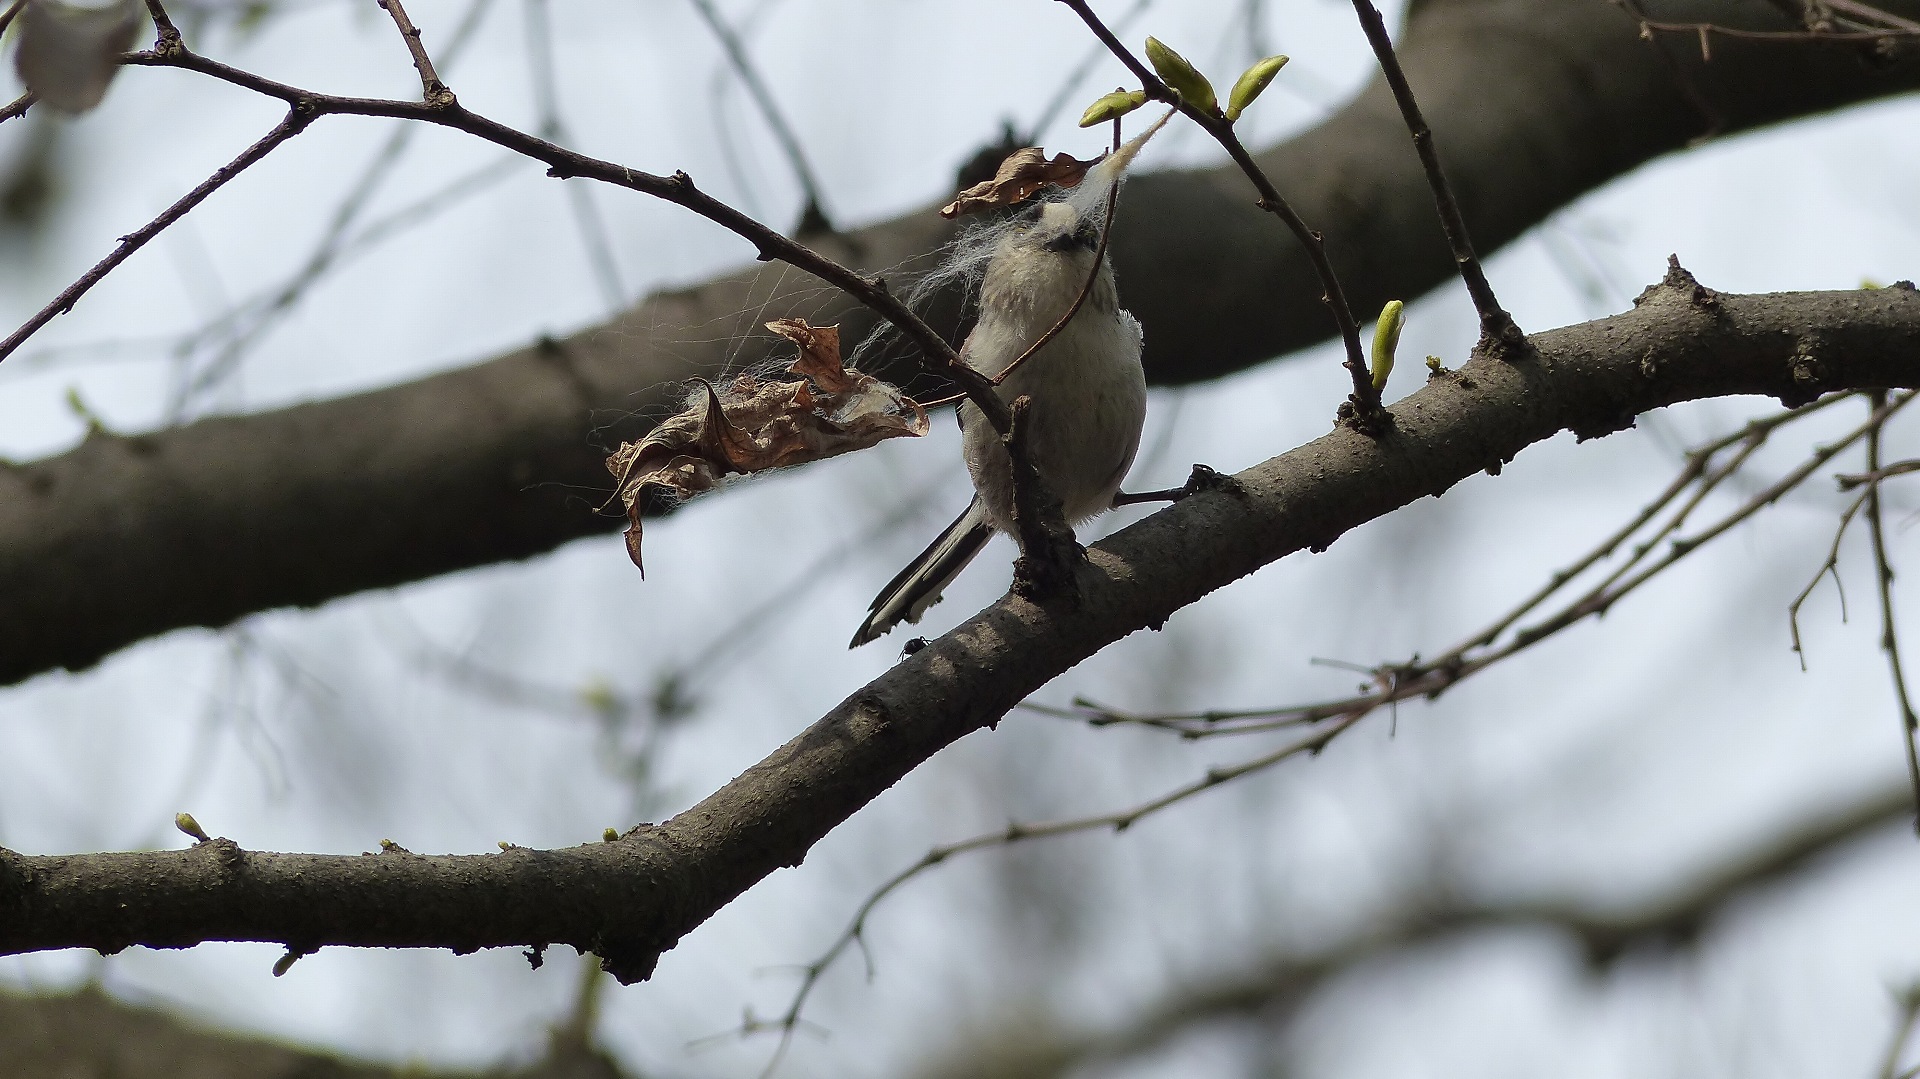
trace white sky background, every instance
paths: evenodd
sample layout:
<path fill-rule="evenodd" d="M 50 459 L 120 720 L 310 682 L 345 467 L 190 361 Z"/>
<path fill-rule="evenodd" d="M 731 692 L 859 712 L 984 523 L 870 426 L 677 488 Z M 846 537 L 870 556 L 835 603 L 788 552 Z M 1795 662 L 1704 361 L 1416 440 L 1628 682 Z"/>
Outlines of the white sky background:
<path fill-rule="evenodd" d="M 1435 872 L 1474 896 L 1584 896 L 1630 904 L 1782 822 L 1900 779 L 1898 726 L 1878 653 L 1863 538 L 1848 549 L 1849 625 L 1826 588 L 1807 608 L 1808 674 L 1787 650 L 1786 604 L 1824 557 L 1840 498 L 1820 482 L 1676 570 L 1665 583 L 1443 698 L 1370 720 L 1324 753 L 1210 794 L 1128 831 L 961 858 L 902 890 L 873 921 L 874 983 L 851 955 L 824 984 L 784 1075 L 881 1076 L 1048 1020 L 1096 1030 L 1271 953 L 1360 927 Z M 842 646 L 870 596 L 966 499 L 950 423 L 932 437 L 742 486 L 650 528 L 644 584 L 610 536 L 545 557 L 144 643 L 79 676 L 51 675 L 0 693 L 0 845 L 35 854 L 185 844 L 170 819 L 181 808 L 247 848 L 358 853 L 388 837 L 421 852 L 571 844 L 691 805 L 890 664 L 898 640 L 849 653 Z M 1218 1027 L 1111 1075 L 1252 1073 L 1269 1052 L 1312 1075 L 1863 1075 L 1881 1052 L 1892 1010 L 1887 988 L 1920 977 L 1920 861 L 1891 833 L 1733 907 L 1689 957 L 1639 956 L 1589 978 L 1572 944 L 1546 931 L 1482 933 L 1354 972 L 1276 1040 Z M 1773 404 L 1741 399 L 1689 407 L 1597 444 L 1558 439 L 1310 556 L 1286 560 L 1094 658 L 1037 696 L 1145 709 L 1273 704 L 1339 694 L 1358 676 L 1308 663 L 1315 656 L 1367 663 L 1436 651 L 1499 612 L 1648 499 L 1678 466 L 1673 444 L 1714 435 Z M 822 950 L 867 890 L 931 846 L 1018 821 L 1119 809 L 1278 743 L 1198 743 L 1018 714 L 947 752 L 667 953 L 651 983 L 609 990 L 600 1035 L 649 1076 L 754 1075 L 773 1042 L 687 1043 L 783 1008 L 798 964 Z M 1918 275 L 1918 102 L 1906 100 L 1746 137 L 1659 163 L 1586 200 L 1491 260 L 1492 282 L 1524 327 L 1547 328 L 1619 309 L 1677 253 L 1703 283 L 1730 291 L 1837 288 Z M 1027 125 L 1089 43 L 1070 12 L 1042 0 L 967 4 L 783 0 L 754 25 L 754 57 L 786 106 L 842 225 L 880 219 L 944 197 L 955 166 L 1010 118 Z M 560 185 L 528 162 L 500 183 L 328 275 L 197 413 L 262 408 L 405 380 L 595 322 L 607 314 Z M 0 453 L 20 460 L 62 451 L 82 435 L 69 390 L 119 431 L 163 423 L 172 370 L 164 342 L 297 268 L 389 122 L 329 117 L 208 201 L 0 367 Z M 0 980 L 49 987 L 97 974 L 112 991 L 228 1024 L 387 1059 L 477 1063 L 533 1052 L 572 998 L 576 961 L 562 948 L 536 973 L 516 955 L 323 951 L 274 980 L 272 946 L 214 945 L 186 952 L 0 959 Z M 684 167 L 709 190 L 789 225 L 799 208 L 792 177 L 737 84 L 713 98 L 720 54 L 685 2 L 553 4 L 563 110 L 576 148 L 658 173 Z M 39 247 L 0 250 L 0 322 L 15 326 L 111 246 L 274 124 L 278 105 L 181 71 L 133 70 L 63 140 L 68 197 Z M 1236 471 L 1324 432 L 1346 377 L 1323 347 L 1216 384 L 1156 395 L 1134 488 L 1176 484 L 1194 460 Z M 252 36 L 188 27 L 198 51 L 315 90 L 413 97 L 419 86 L 391 24 L 368 2 L 295 4 Z M 736 646 L 690 676 L 699 711 L 670 735 L 645 806 L 609 764 L 585 715 L 522 708 L 420 663 L 422 637 L 486 670 L 577 692 L 599 683 L 636 696 L 729 634 Z M 1247 119 L 1261 144 L 1313 122 L 1370 73 L 1371 58 L 1344 2 L 1268 2 L 1268 39 L 1296 59 Z M 612 189 L 594 191 L 629 299 L 745 262 L 744 243 L 673 206 Z M 470 53 L 442 71 L 470 109 L 533 128 L 521 0 L 498 0 Z M 1249 57 L 1236 2 L 1160 2 L 1125 38 L 1161 35 L 1226 84 Z M 453 132 L 422 130 L 370 217 L 404 206 L 500 152 Z M 1463 359 L 1475 322 L 1453 285 L 1414 305 L 1391 398 L 1416 389 L 1420 355 Z M 1006 587 L 1004 542 L 953 587 L 923 628 L 942 632 Z M 1045 135 L 1048 148 L 1088 153 L 1100 139 L 1071 129 L 1078 108 L 1121 77 L 1106 63 Z M 1772 477 L 1860 415 L 1844 405 L 1829 423 L 1760 456 L 1755 475 Z M 1175 125 L 1147 151 L 1142 168 L 1216 160 L 1202 137 Z M 839 544 L 856 545 L 785 610 L 738 622 Z M 414 1 L 429 47 L 446 38 L 466 2 Z M 1609 280 L 1588 296 L 1554 253 L 1571 248 Z M 1896 559 L 1913 554 L 1909 492 L 1894 489 Z M 28 124 L 0 125 L 0 167 L 18 158 Z M 741 190 L 717 147 L 723 127 L 746 164 Z M 923 494 L 925 511 L 883 530 L 883 518 Z"/>

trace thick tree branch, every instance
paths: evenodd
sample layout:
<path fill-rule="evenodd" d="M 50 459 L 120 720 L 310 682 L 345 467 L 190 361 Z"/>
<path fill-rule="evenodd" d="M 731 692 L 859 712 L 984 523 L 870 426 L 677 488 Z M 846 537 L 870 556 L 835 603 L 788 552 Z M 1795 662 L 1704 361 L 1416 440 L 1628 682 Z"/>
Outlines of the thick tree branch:
<path fill-rule="evenodd" d="M 55 667 L 81 668 L 134 641 L 181 626 L 220 626 L 260 609 L 303 604 L 544 551 L 619 524 L 586 512 L 605 493 L 604 446 L 637 436 L 674 401 L 667 382 L 717 372 L 760 312 L 800 303 L 805 282 L 772 285 L 748 272 L 651 298 L 610 324 L 440 376 L 353 397 L 127 438 L 97 435 L 61 457 L 0 469 L 0 684 Z M 1695 99 L 1709 103 L 1726 134 L 1920 87 L 1920 52 L 1867 64 L 1857 46 L 1722 42 L 1708 64 L 1679 49 L 1670 68 L 1628 15 L 1599 0 L 1426 0 L 1400 41 L 1400 59 L 1430 125 L 1447 148 L 1453 189 L 1478 245 L 1492 251 L 1582 193 L 1696 138 L 1707 126 Z M 1312 265 L 1249 200 L 1237 169 L 1143 175 L 1130 183 L 1112 247 L 1126 303 L 1146 327 L 1148 375 L 1160 384 L 1212 379 L 1316 341 L 1326 322 Z M 1323 125 L 1261 156 L 1260 166 L 1320 230 L 1358 310 L 1417 295 L 1453 276 L 1454 260 L 1433 215 L 1431 194 L 1390 93 L 1378 82 Z M 863 273 L 932 251 L 949 233 L 932 214 L 916 214 L 818 244 Z M 1659 5 L 1659 17 L 1790 26 L 1765 0 L 1689 0 Z M 874 324 L 870 316 L 846 304 L 817 311 L 815 322 L 844 321 L 849 343 Z M 951 336 L 959 315 L 949 308 L 934 323 Z"/>
<path fill-rule="evenodd" d="M 1396 405 L 1394 433 L 1378 440 L 1342 429 L 1191 496 L 1090 549 L 1078 596 L 1035 603 L 1010 594 L 859 691 L 787 745 L 699 804 L 663 824 L 641 826 L 618 840 L 550 852 L 515 848 L 496 855 L 422 857 L 401 852 L 355 857 L 247 852 L 224 840 L 181 851 L 38 857 L 0 853 L 0 953 L 69 947 L 186 946 L 213 940 L 274 940 L 299 953 L 330 945 L 474 948 L 562 943 L 596 951 L 623 981 L 647 977 L 660 953 L 772 870 L 801 862 L 812 844 L 939 749 L 998 719 L 1029 694 L 1093 653 L 1280 557 L 1329 545 L 1347 531 L 1481 471 L 1564 429 L 1592 438 L 1629 426 L 1640 412 L 1680 401 L 1733 394 L 1764 394 L 1798 402 L 1835 389 L 1920 385 L 1920 296 L 1910 283 L 1858 292 L 1730 296 L 1704 290 L 1677 268 L 1624 315 L 1535 335 L 1538 357 L 1517 364 L 1478 357 Z"/>

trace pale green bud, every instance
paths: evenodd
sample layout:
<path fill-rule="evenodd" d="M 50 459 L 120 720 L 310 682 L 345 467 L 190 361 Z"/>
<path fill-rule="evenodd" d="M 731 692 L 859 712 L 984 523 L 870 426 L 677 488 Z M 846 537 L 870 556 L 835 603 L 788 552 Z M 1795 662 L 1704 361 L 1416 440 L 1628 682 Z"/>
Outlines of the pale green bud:
<path fill-rule="evenodd" d="M 1404 323 L 1404 305 L 1402 301 L 1392 300 L 1385 305 L 1376 324 L 1371 357 L 1371 382 L 1376 393 L 1383 390 L 1390 376 L 1394 362 L 1394 355 Z"/>
<path fill-rule="evenodd" d="M 1147 37 L 1145 51 L 1148 59 L 1162 80 L 1188 104 L 1205 112 L 1217 111 L 1217 97 L 1209 81 L 1182 56 L 1155 38 Z"/>
<path fill-rule="evenodd" d="M 1122 90 L 1104 95 L 1086 109 L 1079 121 L 1079 127 L 1086 128 L 1116 119 L 1141 107 L 1147 99 L 1143 90 L 1126 91 Z"/>
<path fill-rule="evenodd" d="M 1236 121 L 1244 111 L 1266 88 L 1289 59 L 1287 55 L 1276 55 L 1259 60 L 1248 68 L 1239 78 L 1231 91 L 1225 117 L 1230 121 Z"/>

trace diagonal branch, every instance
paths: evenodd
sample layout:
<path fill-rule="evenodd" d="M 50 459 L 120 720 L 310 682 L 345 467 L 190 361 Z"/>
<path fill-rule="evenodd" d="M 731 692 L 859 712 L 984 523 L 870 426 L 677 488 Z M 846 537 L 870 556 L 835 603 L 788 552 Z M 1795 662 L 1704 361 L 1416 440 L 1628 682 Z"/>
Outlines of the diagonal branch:
<path fill-rule="evenodd" d="M 1538 361 L 1516 366 L 1482 355 L 1402 401 L 1391 436 L 1377 439 L 1343 428 L 1204 490 L 1106 539 L 1088 552 L 1078 597 L 1036 603 L 1010 594 L 858 691 L 803 733 L 705 800 L 661 825 L 641 825 L 617 840 L 548 852 L 513 847 L 495 855 L 421 857 L 401 852 L 355 857 L 247 852 L 227 840 L 205 841 L 186 851 L 58 856 L 0 855 L 0 953 L 62 948 L 184 947 L 213 940 L 277 941 L 300 955 L 322 946 L 483 947 L 564 944 L 597 952 L 608 970 L 627 982 L 648 976 L 660 953 L 776 868 L 800 864 L 813 844 L 943 747 L 997 720 L 1052 678 L 1114 642 L 1283 556 L 1332 544 L 1345 532 L 1469 477 L 1564 429 L 1592 438 L 1622 428 L 1641 412 L 1685 400 L 1736 393 L 1796 398 L 1837 389 L 1920 386 L 1920 294 L 1905 282 L 1875 291 L 1734 296 L 1669 283 L 1646 291 L 1633 312 L 1534 336 Z M 1816 370 L 1805 362 L 1815 339 L 1825 360 Z"/>
<path fill-rule="evenodd" d="M 185 626 L 222 626 L 256 611 L 305 604 L 540 553 L 620 526 L 590 512 L 605 494 L 604 446 L 645 436 L 652 416 L 679 405 L 662 387 L 722 368 L 757 326 L 751 312 L 806 303 L 819 323 L 841 322 L 849 346 L 877 325 L 871 312 L 845 297 L 821 298 L 811 282 L 744 267 L 691 287 L 665 291 L 565 340 L 537 339 L 469 367 L 346 397 L 127 437 L 100 434 L 53 458 L 0 468 L 0 684 L 54 668 L 81 669 L 140 639 Z M 1447 139 L 1449 174 L 1483 253 L 1503 246 L 1579 195 L 1698 138 L 1703 124 L 1685 89 L 1711 95 L 1722 135 L 1920 88 L 1920 50 L 1861 65 L 1851 50 L 1720 42 L 1709 66 L 1681 49 L 1671 70 L 1626 13 L 1602 3 L 1557 0 L 1425 0 L 1395 42 L 1426 119 Z M 1148 379 L 1162 386 L 1223 377 L 1328 336 L 1318 279 L 1302 250 L 1271 242 L 1231 168 L 1140 175 L 1129 183 L 1110 251 L 1129 308 L 1144 326 Z M 1378 82 L 1317 126 L 1256 156 L 1263 170 L 1324 233 L 1357 309 L 1415 297 L 1456 276 L 1449 250 L 1433 220 L 1433 199 L 1386 86 Z M 862 276 L 917 260 L 952 237 L 949 225 L 919 210 L 818 244 Z M 1780 25 L 1766 0 L 1725 0 L 1722 10 L 1745 25 Z M 940 334 L 958 339 L 956 304 L 932 319 Z M 913 376 L 907 360 L 874 371 L 899 383 Z M 339 460 L 379 460 L 377 470 L 336 468 Z M 1902 0 L 1899 12 L 1920 14 L 1920 0 Z"/>

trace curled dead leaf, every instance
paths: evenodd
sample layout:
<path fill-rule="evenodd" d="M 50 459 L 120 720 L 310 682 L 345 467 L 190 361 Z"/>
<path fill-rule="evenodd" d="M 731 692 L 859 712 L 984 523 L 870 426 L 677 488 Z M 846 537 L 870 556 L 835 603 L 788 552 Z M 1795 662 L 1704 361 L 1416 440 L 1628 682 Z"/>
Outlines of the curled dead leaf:
<path fill-rule="evenodd" d="M 1079 185 L 1089 169 L 1104 158 L 1083 161 L 1059 152 L 1049 161 L 1040 147 L 1027 147 L 1016 151 L 1003 161 L 995 177 L 966 189 L 940 211 L 941 217 L 950 218 L 995 208 L 1015 205 L 1031 197 L 1042 187 L 1049 184 L 1070 188 Z"/>
<path fill-rule="evenodd" d="M 644 572 L 641 556 L 642 516 L 654 492 L 682 500 L 715 487 L 729 474 L 744 474 L 791 466 L 869 447 L 890 437 L 925 435 L 929 427 L 925 409 L 893 385 L 842 365 L 837 326 L 814 327 L 799 318 L 767 323 L 769 329 L 796 344 L 800 354 L 783 373 L 798 376 L 795 380 L 741 375 L 723 390 L 697 379 L 684 408 L 637 442 L 624 443 L 606 460 L 630 522 L 625 536 L 629 557 Z"/>

